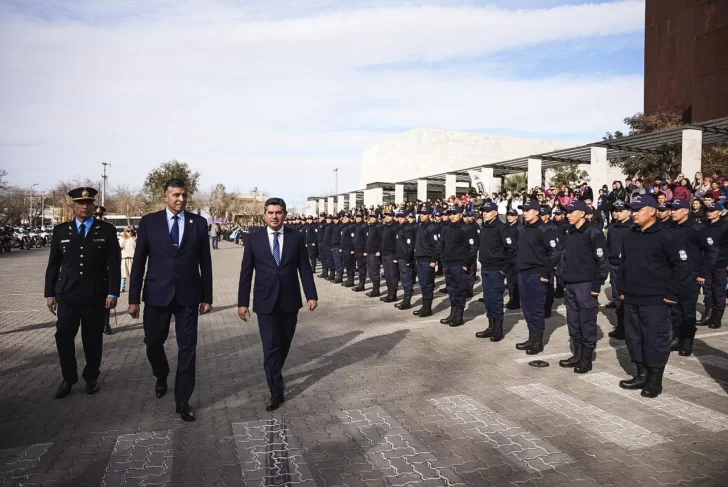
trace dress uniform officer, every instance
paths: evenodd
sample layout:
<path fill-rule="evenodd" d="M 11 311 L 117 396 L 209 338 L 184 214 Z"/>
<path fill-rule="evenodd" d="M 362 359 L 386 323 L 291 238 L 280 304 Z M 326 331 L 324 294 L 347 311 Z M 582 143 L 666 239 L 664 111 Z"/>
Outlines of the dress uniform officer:
<path fill-rule="evenodd" d="M 516 261 L 518 272 L 519 291 L 524 315 L 529 331 L 529 339 L 516 345 L 517 350 L 524 350 L 530 355 L 540 353 L 543 349 L 543 336 L 545 329 L 545 318 L 544 314 L 547 291 L 550 282 L 549 278 L 560 257 L 560 249 L 556 235 L 545 226 L 540 217 L 541 207 L 537 200 L 529 200 L 519 207 L 523 212 L 525 223 L 519 237 Z"/>
<path fill-rule="evenodd" d="M 608 228 L 606 243 L 609 265 L 611 293 L 612 297 L 610 303 L 605 306 L 616 310 L 617 324 L 615 329 L 608 333 L 608 337 L 623 340 L 625 339 L 624 323 L 624 312 L 623 303 L 620 299 L 622 291 L 618 286 L 618 282 L 617 275 L 620 264 L 622 245 L 625 236 L 630 230 L 632 226 L 631 215 L 629 209 L 627 209 L 622 201 L 617 201 L 612 204 L 612 221 Z"/>
<path fill-rule="evenodd" d="M 306 246 L 313 272 L 315 275 L 318 256 L 318 225 L 313 223 L 313 217 L 308 217 L 306 226 L 305 227 L 305 238 Z"/>
<path fill-rule="evenodd" d="M 419 228 L 417 221 L 417 218 L 414 212 L 408 210 L 407 217 L 407 221 L 406 225 L 411 229 L 413 237 L 412 242 L 413 240 L 413 246 L 416 239 L 417 232 Z M 416 266 L 413 262 L 413 283 L 416 284 L 417 282 L 417 277 Z"/>
<path fill-rule="evenodd" d="M 592 368 L 592 358 L 598 337 L 597 330 L 598 296 L 609 272 L 608 260 L 605 254 L 606 240 L 601 229 L 586 219 L 587 205 L 579 200 L 574 200 L 564 208 L 571 226 L 563 242 L 564 247 L 559 264 L 559 268 L 565 287 L 566 320 L 574 352 L 573 356 L 558 363 L 563 367 L 573 367 L 575 373 L 588 373 Z"/>
<path fill-rule="evenodd" d="M 381 298 L 381 301 L 389 303 L 397 300 L 397 292 L 399 281 L 399 271 L 396 259 L 397 233 L 399 229 L 399 224 L 394 221 L 395 213 L 391 210 L 385 214 L 384 224 L 381 229 L 381 249 L 383 272 L 387 288 L 387 295 Z"/>
<path fill-rule="evenodd" d="M 553 210 L 551 222 L 553 226 L 552 227 L 556 233 L 559 241 L 563 241 L 570 226 L 566 218 L 566 212 L 561 207 L 557 207 Z M 563 280 L 557 267 L 554 274 L 555 278 L 556 288 L 554 292 L 554 298 L 564 298 L 564 285 Z"/>
<path fill-rule="evenodd" d="M 346 272 L 346 280 L 341 285 L 345 287 L 353 287 L 354 283 L 355 265 L 356 265 L 355 258 L 354 242 L 355 232 L 355 224 L 352 222 L 350 213 L 345 213 L 342 218 L 340 252 L 344 269 Z"/>
<path fill-rule="evenodd" d="M 468 263 L 472 262 L 478 251 L 475 235 L 465 227 L 462 215 L 463 209 L 456 205 L 447 210 L 450 216 L 449 223 L 443 226 L 441 237 L 441 258 L 443 262 L 447 289 L 451 304 L 450 315 L 446 318 L 439 321 L 453 327 L 464 325 L 463 315 L 467 293 L 470 283 Z"/>
<path fill-rule="evenodd" d="M 671 351 L 678 351 L 681 356 L 691 356 L 696 329 L 696 305 L 700 288 L 710 276 L 714 251 L 713 242 L 703 225 L 696 224 L 694 220 L 690 219 L 690 201 L 678 198 L 673 200 L 669 205 L 672 213 L 672 218 L 675 224 L 672 233 L 676 240 L 677 245 L 686 252 L 690 274 L 688 280 L 684 281 L 677 304 L 671 306 L 674 343 L 671 343 Z"/>
<path fill-rule="evenodd" d="M 544 316 L 547 320 L 551 316 L 555 295 L 554 285 L 555 279 L 556 269 L 551 269 L 548 278 L 547 291 L 544 312 Z M 540 217 L 543 223 L 545 229 L 554 235 L 557 245 L 561 245 L 560 235 L 557 233 L 557 228 L 551 220 L 551 207 L 542 205 L 540 208 Z"/>
<path fill-rule="evenodd" d="M 463 215 L 464 222 L 469 234 L 475 235 L 476 244 L 479 245 L 480 231 L 480 227 L 476 221 L 474 213 L 469 210 L 464 210 Z M 474 289 L 477 279 L 477 253 L 472 262 L 468 263 L 470 282 L 466 297 L 470 298 L 474 296 Z"/>
<path fill-rule="evenodd" d="M 516 244 L 507 229 L 505 224 L 501 222 L 497 215 L 498 205 L 493 202 L 485 202 L 481 209 L 483 213 L 483 223 L 480 230 L 479 247 L 479 256 L 486 314 L 488 325 L 487 329 L 476 333 L 477 338 L 490 338 L 494 343 L 503 339 L 503 301 L 505 289 L 504 281 L 514 263 L 516 251 Z"/>
<path fill-rule="evenodd" d="M 714 252 L 710 274 L 706 279 L 703 286 L 705 313 L 698 325 L 703 326 L 707 325 L 713 329 L 720 328 L 726 305 L 726 291 L 728 259 L 728 221 L 721 220 L 722 208 L 714 203 L 705 207 L 706 215 L 704 220 L 707 233 L 712 242 Z"/>
<path fill-rule="evenodd" d="M 440 236 L 440 240 L 442 237 L 442 232 L 444 228 L 449 224 L 450 220 L 450 216 L 447 211 L 447 208 L 442 208 L 438 213 L 436 219 L 438 227 L 438 232 Z M 440 259 L 437 264 L 436 276 L 444 276 L 444 266 L 442 261 Z M 448 292 L 445 286 L 438 291 L 445 294 Z"/>
<path fill-rule="evenodd" d="M 622 290 L 621 298 L 624 304 L 626 343 L 632 361 L 636 364 L 637 372 L 631 379 L 620 381 L 619 386 L 625 389 L 642 389 L 641 395 L 645 397 L 657 397 L 662 391 L 662 378 L 669 355 L 671 322 L 669 304 L 676 304 L 680 296 L 681 280 L 687 278 L 687 253 L 673 241 L 670 231 L 663 225 L 657 223 L 657 202 L 649 195 L 636 195 L 625 206 L 632 210 L 634 225 L 623 241 L 618 278 L 618 289 Z"/>
<path fill-rule="evenodd" d="M 322 264 L 324 272 L 321 277 L 324 279 L 330 280 L 334 276 L 335 270 L 331 248 L 331 243 L 334 231 L 333 216 L 329 214 L 326 218 L 324 229 L 324 234 L 323 245 L 320 250 L 320 256 L 322 256 Z"/>
<path fill-rule="evenodd" d="M 518 280 L 517 265 L 512 265 L 506 279 L 506 288 L 508 289 L 509 299 L 505 306 L 506 309 L 513 310 L 520 309 L 520 297 L 518 287 Z M 519 220 L 519 215 L 516 209 L 507 210 L 506 217 L 506 228 L 510 237 L 516 246 L 516 254 L 520 232 L 523 227 Z"/>
<path fill-rule="evenodd" d="M 336 283 L 343 283 L 343 262 L 340 250 L 341 237 L 342 233 L 341 230 L 342 226 L 340 213 L 334 215 L 332 228 L 331 250 L 333 265 L 333 272 L 330 272 L 329 281 Z"/>
<path fill-rule="evenodd" d="M 414 311 L 413 314 L 422 317 L 427 317 L 432 315 L 432 304 L 434 293 L 434 284 L 436 264 L 439 259 L 440 249 L 440 238 L 438 226 L 432 221 L 432 208 L 423 207 L 419 210 L 420 218 L 420 226 L 416 233 L 415 248 L 415 258 L 418 278 L 422 294 L 423 303 L 420 309 Z"/>
<path fill-rule="evenodd" d="M 397 231 L 396 240 L 396 251 L 395 255 L 400 279 L 403 287 L 404 295 L 402 302 L 395 304 L 395 307 L 401 310 L 406 310 L 412 308 L 411 300 L 414 290 L 414 266 L 415 232 L 413 227 L 407 221 L 407 214 L 402 210 L 397 213 L 399 226 Z"/>
<path fill-rule="evenodd" d="M 104 330 L 104 334 L 108 335 L 112 335 L 114 333 L 110 323 L 111 310 L 108 307 L 105 312 Z M 94 217 L 97 221 L 102 221 L 104 216 L 107 212 L 106 208 L 102 205 L 95 206 Z"/>
<path fill-rule="evenodd" d="M 368 229 L 365 255 L 367 259 L 367 271 L 373 287 L 369 293 L 365 293 L 369 297 L 380 297 L 380 280 L 381 258 L 381 235 L 382 227 L 378 222 L 376 214 L 372 213 L 369 217 Z"/>
<path fill-rule="evenodd" d="M 46 272 L 44 292 L 49 310 L 57 317 L 55 340 L 60 359 L 63 380 L 55 395 L 57 399 L 67 396 L 78 379 L 74 342 L 80 325 L 86 365 L 81 375 L 86 383 L 86 394 L 95 394 L 98 390 L 97 383 L 102 356 L 105 310 L 115 308 L 120 291 L 121 271 L 121 251 L 114 226 L 93 217 L 95 196 L 98 192 L 94 188 L 82 187 L 73 190 L 68 193 L 73 202 L 74 220 L 54 227 L 51 241 L 49 261 Z"/>
<path fill-rule="evenodd" d="M 355 214 L 354 239 L 354 245 L 356 265 L 356 269 L 359 282 L 357 286 L 353 288 L 353 292 L 360 292 L 364 291 L 367 271 L 367 266 L 366 247 L 368 227 L 364 220 L 364 213 L 359 212 Z"/>

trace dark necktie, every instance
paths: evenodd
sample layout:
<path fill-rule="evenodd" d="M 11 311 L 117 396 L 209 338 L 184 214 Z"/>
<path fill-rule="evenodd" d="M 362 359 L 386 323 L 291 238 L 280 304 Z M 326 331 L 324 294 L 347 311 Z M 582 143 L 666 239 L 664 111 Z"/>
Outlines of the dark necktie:
<path fill-rule="evenodd" d="M 82 223 L 79 230 L 79 236 L 82 241 L 85 237 L 86 231 L 86 224 L 84 223 Z"/>
<path fill-rule="evenodd" d="M 179 242 L 179 216 L 177 215 L 172 216 L 173 222 L 172 228 L 170 234 L 171 240 L 174 246 L 178 248 Z"/>
<path fill-rule="evenodd" d="M 280 232 L 274 232 L 274 237 L 273 254 L 276 265 L 280 265 L 280 244 L 278 238 Z"/>

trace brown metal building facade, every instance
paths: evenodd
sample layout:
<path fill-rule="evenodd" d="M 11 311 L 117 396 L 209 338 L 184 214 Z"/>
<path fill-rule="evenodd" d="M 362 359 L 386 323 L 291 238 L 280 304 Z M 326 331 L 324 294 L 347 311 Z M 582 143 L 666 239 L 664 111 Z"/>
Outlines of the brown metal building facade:
<path fill-rule="evenodd" d="M 649 114 L 661 111 L 682 111 L 686 123 L 696 123 L 728 116 L 728 0 L 646 0 L 645 56 L 645 113 Z"/>

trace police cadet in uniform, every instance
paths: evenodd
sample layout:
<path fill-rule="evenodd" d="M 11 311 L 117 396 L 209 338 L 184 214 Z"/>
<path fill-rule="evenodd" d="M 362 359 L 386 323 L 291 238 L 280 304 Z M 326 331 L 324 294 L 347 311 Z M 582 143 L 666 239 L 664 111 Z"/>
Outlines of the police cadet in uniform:
<path fill-rule="evenodd" d="M 442 233 L 444 228 L 449 225 L 450 219 L 450 215 L 447 208 L 444 208 L 438 215 L 439 219 L 438 226 L 438 230 L 441 240 L 442 238 Z M 436 276 L 444 276 L 444 265 L 442 260 L 438 261 Z M 439 292 L 446 294 L 448 293 L 447 286 L 446 284 L 445 287 L 441 288 Z"/>
<path fill-rule="evenodd" d="M 675 227 L 674 220 L 673 222 L 671 209 L 668 205 L 663 203 L 663 204 L 658 205 L 657 212 L 658 223 L 665 225 L 667 228 L 671 229 Z"/>
<path fill-rule="evenodd" d="M 114 333 L 110 323 L 111 310 L 108 307 L 105 312 L 104 330 L 104 334 L 108 335 L 112 335 Z M 107 211 L 103 205 L 95 206 L 94 217 L 97 221 L 102 221 L 104 216 Z"/>
<path fill-rule="evenodd" d="M 399 270 L 396 262 L 396 243 L 399 226 L 394 220 L 395 213 L 391 210 L 385 214 L 384 224 L 381 229 L 381 251 L 383 271 L 384 276 L 387 287 L 387 295 L 381 298 L 381 301 L 389 303 L 397 300 L 397 292 L 399 280 Z"/>
<path fill-rule="evenodd" d="M 414 311 L 413 314 L 422 317 L 427 317 L 432 315 L 432 304 L 434 293 L 434 283 L 436 267 L 440 252 L 439 246 L 439 230 L 436 224 L 432 220 L 432 208 L 423 207 L 419 210 L 420 218 L 420 226 L 416 233 L 415 254 L 417 274 L 422 294 L 423 303 L 420 309 Z"/>
<path fill-rule="evenodd" d="M 625 339 L 624 322 L 624 312 L 623 303 L 620 298 L 622 291 L 618 286 L 618 282 L 617 275 L 620 263 L 623 239 L 632 227 L 631 214 L 622 201 L 617 201 L 612 204 L 612 221 L 609 226 L 606 241 L 607 252 L 609 264 L 609 276 L 611 288 L 611 302 L 604 307 L 616 309 L 617 325 L 615 329 L 608 333 L 608 337 L 623 340 Z"/>
<path fill-rule="evenodd" d="M 514 263 L 516 251 L 516 244 L 507 229 L 505 224 L 501 222 L 497 215 L 498 205 L 490 201 L 483 204 L 481 210 L 483 214 L 483 223 L 480 230 L 479 247 L 479 256 L 486 314 L 488 321 L 488 328 L 475 334 L 477 338 L 488 338 L 492 341 L 496 342 L 503 339 L 503 300 L 505 289 L 504 280 Z"/>
<path fill-rule="evenodd" d="M 558 241 L 562 241 L 570 227 L 569 223 L 565 218 L 566 212 L 560 207 L 556 207 L 552 212 L 553 217 L 551 221 L 553 228 L 557 235 Z M 554 275 L 555 277 L 556 289 L 554 292 L 554 298 L 564 298 L 565 294 L 564 289 L 564 284 L 558 268 L 557 268 Z"/>
<path fill-rule="evenodd" d="M 519 290 L 524 316 L 526 320 L 529 332 L 529 337 L 526 341 L 516 344 L 517 350 L 525 350 L 528 355 L 540 353 L 543 349 L 543 336 L 545 329 L 545 309 L 547 290 L 553 270 L 560 257 L 559 245 L 556 239 L 556 235 L 545 226 L 540 217 L 541 207 L 537 200 L 529 200 L 519 207 L 523 210 L 525 224 L 519 236 L 517 257 L 516 262 L 518 273 Z"/>
<path fill-rule="evenodd" d="M 450 315 L 446 318 L 439 321 L 453 327 L 464 325 L 463 315 L 467 294 L 470 284 L 469 265 L 477 255 L 478 248 L 474 233 L 465 227 L 462 214 L 463 209 L 456 205 L 447 210 L 450 216 L 449 223 L 443 226 L 441 236 L 441 257 L 444 268 L 447 289 L 450 300 Z"/>
<path fill-rule="evenodd" d="M 314 273 L 315 275 L 318 255 L 318 225 L 313 222 L 313 217 L 309 216 L 307 219 L 307 224 L 305 227 L 305 241 L 313 273 Z"/>
<path fill-rule="evenodd" d="M 705 312 L 702 318 L 697 324 L 701 326 L 707 326 L 712 329 L 720 328 L 726 305 L 726 293 L 728 258 L 728 221 L 721 221 L 722 207 L 714 203 L 705 207 L 705 218 L 703 219 L 708 236 L 714 249 L 710 274 L 705 279 L 703 287 Z"/>
<path fill-rule="evenodd" d="M 662 393 L 662 380 L 664 369 L 669 357 L 671 321 L 669 304 L 676 304 L 680 295 L 681 279 L 687 277 L 686 252 L 671 241 L 671 233 L 662 225 L 657 223 L 657 202 L 649 195 L 636 195 L 625 206 L 632 210 L 634 225 L 624 238 L 618 275 L 618 287 L 622 292 L 625 320 L 626 344 L 632 361 L 636 364 L 637 372 L 631 379 L 620 381 L 619 386 L 625 389 L 642 389 L 641 396 L 653 398 Z"/>
<path fill-rule="evenodd" d="M 326 223 L 324 229 L 324 235 L 323 246 L 320 250 L 320 255 L 325 257 L 325 261 L 322 257 L 322 266 L 324 267 L 324 271 L 321 277 L 331 281 L 335 271 L 331 249 L 331 243 L 334 231 L 333 216 L 329 214 L 326 218 Z"/>
<path fill-rule="evenodd" d="M 330 271 L 329 281 L 336 283 L 343 283 L 343 262 L 340 249 L 342 223 L 341 222 L 341 217 L 338 213 L 334 215 L 332 229 L 331 250 L 333 265 L 333 272 Z"/>
<path fill-rule="evenodd" d="M 98 390 L 97 383 L 102 356 L 104 323 L 106 310 L 115 308 L 120 291 L 121 273 L 121 252 L 114 225 L 93 218 L 95 197 L 98 192 L 94 188 L 83 187 L 72 190 L 68 193 L 73 202 L 74 220 L 54 226 L 48 264 L 46 272 L 44 292 L 49 310 L 57 317 L 55 340 L 60 360 L 63 379 L 55 395 L 56 400 L 66 397 L 78 380 L 74 341 L 80 325 L 86 365 L 81 375 L 86 383 L 86 394 L 95 394 Z"/>
<path fill-rule="evenodd" d="M 412 308 L 411 300 L 414 290 L 414 263 L 415 233 L 414 229 L 411 225 L 407 223 L 407 214 L 402 210 L 397 213 L 399 226 L 397 231 L 396 240 L 396 251 L 395 255 L 400 279 L 403 285 L 404 295 L 402 302 L 395 304 L 395 307 L 401 310 L 406 310 Z"/>
<path fill-rule="evenodd" d="M 351 213 L 345 213 L 342 218 L 340 252 L 342 259 L 342 265 L 346 272 L 346 281 L 342 282 L 342 286 L 347 287 L 354 287 L 355 261 L 354 239 L 355 235 L 355 225 L 351 220 Z"/>
<path fill-rule="evenodd" d="M 518 285 L 518 278 L 517 267 L 514 263 L 510 268 L 508 275 L 506 277 L 506 288 L 508 289 L 509 299 L 505 306 L 506 309 L 513 310 L 520 309 L 520 297 Z M 507 211 L 506 218 L 507 222 L 506 227 L 508 234 L 516 246 L 516 254 L 517 252 L 519 235 L 523 227 L 519 220 L 519 215 L 516 209 L 512 209 Z"/>
<path fill-rule="evenodd" d="M 672 212 L 672 218 L 675 224 L 672 230 L 675 240 L 675 244 L 686 252 L 689 269 L 689 278 L 683 284 L 676 304 L 671 306 L 671 311 L 673 330 L 673 340 L 670 351 L 679 351 L 680 356 L 691 356 L 696 329 L 696 306 L 700 288 L 711 273 L 713 254 L 713 241 L 709 236 L 704 226 L 697 224 L 690 217 L 690 201 L 683 199 L 674 199 L 669 205 Z"/>
<path fill-rule="evenodd" d="M 556 269 L 551 269 L 548 278 L 547 291 L 544 309 L 544 318 L 550 318 L 555 297 L 554 285 Z M 558 246 L 560 246 L 560 236 L 557 232 L 557 229 L 551 220 L 551 207 L 541 205 L 540 208 L 540 217 L 545 229 L 553 235 Z"/>
<path fill-rule="evenodd" d="M 412 236 L 413 247 L 414 249 L 414 244 L 416 240 L 416 236 L 419 228 L 417 221 L 416 216 L 413 212 L 408 210 L 407 215 L 407 221 L 406 225 L 411 229 L 413 237 Z M 413 284 L 417 284 L 417 276 L 416 267 L 413 259 L 413 272 L 412 270 L 413 278 Z"/>
<path fill-rule="evenodd" d="M 319 222 L 315 225 L 317 242 L 316 240 L 317 248 L 316 254 L 321 262 L 322 268 L 322 273 L 317 276 L 322 278 L 327 275 L 326 258 L 324 248 L 324 242 L 326 223 L 326 213 L 319 213 Z M 314 270 L 315 272 L 315 266 L 313 266 Z"/>
<path fill-rule="evenodd" d="M 564 246 L 559 265 L 559 269 L 565 285 L 566 320 L 574 351 L 573 356 L 558 363 L 563 367 L 574 367 L 574 372 L 582 374 L 591 371 L 593 354 L 598 339 L 597 330 L 598 298 L 601 288 L 609 273 L 608 261 L 605 255 L 606 240 L 600 228 L 586 219 L 586 214 L 589 208 L 583 201 L 575 200 L 565 207 L 568 220 L 571 226 L 563 242 Z"/>
<path fill-rule="evenodd" d="M 360 212 L 355 214 L 354 239 L 354 245 L 356 266 L 356 270 L 358 274 L 359 284 L 353 288 L 353 292 L 361 292 L 365 290 L 365 285 L 367 270 L 366 246 L 368 226 L 364 221 L 364 214 Z"/>
<path fill-rule="evenodd" d="M 479 245 L 480 231 L 480 227 L 476 221 L 474 213 L 469 210 L 464 210 L 463 214 L 465 227 L 467 228 L 469 234 L 473 235 L 477 244 Z M 477 279 L 477 254 L 473 257 L 473 261 L 468 263 L 467 265 L 469 269 L 470 283 L 467 292 L 466 297 L 471 298 L 474 296 L 474 289 Z"/>
<path fill-rule="evenodd" d="M 369 297 L 380 297 L 380 279 L 381 257 L 381 235 L 382 227 L 378 222 L 376 214 L 372 213 L 369 217 L 368 229 L 366 246 L 367 270 L 369 277 L 373 287 L 371 291 L 365 294 Z"/>

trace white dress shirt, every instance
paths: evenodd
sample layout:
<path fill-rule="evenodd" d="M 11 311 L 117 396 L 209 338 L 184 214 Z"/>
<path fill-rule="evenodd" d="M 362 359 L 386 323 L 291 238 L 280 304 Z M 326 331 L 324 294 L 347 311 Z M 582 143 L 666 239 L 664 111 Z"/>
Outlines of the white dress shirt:
<path fill-rule="evenodd" d="M 184 232 L 185 224 L 185 212 L 181 211 L 177 216 L 179 216 L 178 224 L 179 226 L 179 242 L 176 244 L 180 245 L 182 241 Z M 174 222 L 173 218 L 174 214 L 167 207 L 166 209 L 167 220 L 168 228 L 170 235 Z"/>
<path fill-rule="evenodd" d="M 274 235 L 275 231 L 268 226 L 267 229 L 269 244 L 272 255 L 273 255 L 274 241 Z M 280 230 L 278 230 L 279 233 L 278 238 L 280 253 L 279 257 L 283 258 L 282 257 L 284 240 L 284 236 L 283 225 Z"/>

